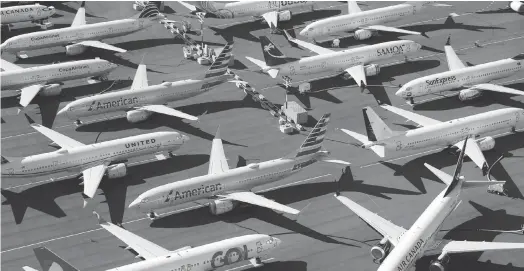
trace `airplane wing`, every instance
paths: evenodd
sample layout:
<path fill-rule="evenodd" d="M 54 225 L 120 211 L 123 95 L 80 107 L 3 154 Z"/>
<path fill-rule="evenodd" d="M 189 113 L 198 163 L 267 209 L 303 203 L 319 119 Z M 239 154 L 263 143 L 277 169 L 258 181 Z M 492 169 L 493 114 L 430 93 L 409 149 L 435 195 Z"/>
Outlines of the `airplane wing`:
<path fill-rule="evenodd" d="M 449 39 L 448 37 L 448 41 L 445 47 L 445 51 L 448 65 L 449 71 L 462 69 L 466 67 L 458 57 L 453 49 L 449 44 Z"/>
<path fill-rule="evenodd" d="M 218 128 L 214 139 L 213 139 L 211 152 L 210 155 L 210 160 L 208 172 L 208 175 L 214 174 L 221 173 L 228 171 L 229 169 L 228 163 L 224 151 L 222 141 L 220 137 L 220 128 Z"/>
<path fill-rule="evenodd" d="M 372 142 L 368 140 L 367 136 L 345 129 L 339 129 L 343 132 L 359 141 L 363 144 L 371 144 Z M 385 147 L 381 145 L 375 145 L 370 147 L 371 150 L 376 153 L 379 157 L 384 158 L 385 156 Z"/>
<path fill-rule="evenodd" d="M 42 89 L 43 85 L 41 84 L 35 84 L 37 85 L 33 85 L 25 87 L 21 89 L 21 95 L 19 104 L 25 107 L 30 103 L 39 92 Z"/>
<path fill-rule="evenodd" d="M 1 69 L 5 71 L 19 70 L 24 68 L 17 65 L 2 59 L 1 60 Z"/>
<path fill-rule="evenodd" d="M 80 44 L 85 46 L 103 49 L 112 51 L 121 52 L 119 53 L 127 52 L 127 50 L 116 47 L 99 41 L 91 40 L 88 40 L 84 41 L 78 42 L 75 44 Z"/>
<path fill-rule="evenodd" d="M 384 104 L 385 105 L 381 105 L 381 107 L 389 111 L 399 115 L 416 123 L 422 126 L 429 126 L 441 123 L 440 121 L 433 119 L 408 111 L 388 105 Z"/>
<path fill-rule="evenodd" d="M 475 140 L 468 140 L 466 148 L 465 153 L 475 164 L 485 172 L 488 168 L 486 160 L 478 144 Z M 461 149 L 464 143 L 464 140 L 462 140 L 453 145 L 457 147 L 457 148 Z"/>
<path fill-rule="evenodd" d="M 486 84 L 481 84 L 475 85 L 470 88 L 480 90 L 485 90 L 497 92 L 512 94 L 517 95 L 524 95 L 524 91 L 522 91 L 515 89 L 497 85 L 493 84 L 485 83 Z"/>
<path fill-rule="evenodd" d="M 369 25 L 371 26 L 367 26 L 361 27 L 361 29 L 374 30 L 389 32 L 393 32 L 406 34 L 415 35 L 421 35 L 421 33 L 419 32 L 411 31 L 398 28 L 385 26 L 381 25 Z"/>
<path fill-rule="evenodd" d="M 278 12 L 276 11 L 271 11 L 262 15 L 262 16 L 268 24 L 271 29 L 277 28 L 278 18 Z"/>
<path fill-rule="evenodd" d="M 256 194 L 252 192 L 233 192 L 225 195 L 217 195 L 222 198 L 226 199 L 238 201 L 250 204 L 283 212 L 288 213 L 295 215 L 301 212 L 295 209 L 278 203 L 274 201 L 261 196 Z"/>
<path fill-rule="evenodd" d="M 407 230 L 402 227 L 398 226 L 374 213 L 368 210 L 346 197 L 342 196 L 335 196 L 340 202 L 350 209 L 369 225 L 385 237 L 395 246 L 399 243 L 402 234 Z"/>
<path fill-rule="evenodd" d="M 138 67 L 133 80 L 130 90 L 135 90 L 144 88 L 149 86 L 148 85 L 147 68 L 145 64 L 140 64 Z"/>
<path fill-rule="evenodd" d="M 71 25 L 71 27 L 79 26 L 87 24 L 86 23 L 85 5 L 85 1 L 83 2 L 82 2 L 81 6 L 78 10 Z"/>
<path fill-rule="evenodd" d="M 194 121 L 198 120 L 198 117 L 193 116 L 174 109 L 163 105 L 145 105 L 143 106 L 135 108 L 138 110 L 144 110 L 158 113 L 177 117 Z"/>
<path fill-rule="evenodd" d="M 442 240 L 435 240 L 435 246 L 433 249 L 429 249 L 424 252 L 426 256 L 439 254 L 442 253 L 449 254 L 469 252 L 488 251 L 513 250 L 516 249 L 524 249 L 524 243 L 514 243 L 492 242 L 486 242 L 464 241 Z"/>
<path fill-rule="evenodd" d="M 287 31 L 288 30 L 284 30 L 284 32 L 289 41 L 290 41 L 300 46 L 308 49 L 311 51 L 320 55 L 325 54 L 331 53 L 335 52 L 335 51 L 319 46 L 300 40 L 292 37 Z"/>
<path fill-rule="evenodd" d="M 362 83 L 365 87 L 367 84 L 366 76 L 364 70 L 364 66 L 362 65 L 357 65 L 346 69 L 345 71 L 353 78 L 359 87 L 363 86 L 362 85 Z"/>
<path fill-rule="evenodd" d="M 62 148 L 67 149 L 75 147 L 83 146 L 86 144 L 84 144 L 50 129 L 39 124 L 35 123 L 34 123 L 30 126 L 42 134 L 50 139 L 55 143 L 59 145 Z"/>
<path fill-rule="evenodd" d="M 88 169 L 83 170 L 82 175 L 83 173 L 83 181 L 84 191 L 83 193 L 90 198 L 93 198 L 106 171 L 108 163 L 105 164 L 103 164 L 88 168 Z"/>
<path fill-rule="evenodd" d="M 423 164 L 435 175 L 447 185 L 449 186 L 451 184 L 453 177 L 450 175 L 426 163 Z"/>

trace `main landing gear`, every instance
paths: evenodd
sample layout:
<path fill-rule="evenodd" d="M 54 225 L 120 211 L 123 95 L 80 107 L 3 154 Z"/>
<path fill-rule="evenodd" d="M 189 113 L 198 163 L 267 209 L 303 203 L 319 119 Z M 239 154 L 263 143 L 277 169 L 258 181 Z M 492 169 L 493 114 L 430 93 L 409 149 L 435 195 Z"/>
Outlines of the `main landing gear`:
<path fill-rule="evenodd" d="M 158 218 L 159 216 L 156 212 L 152 211 L 147 214 L 147 215 L 150 220 L 154 220 Z"/>
<path fill-rule="evenodd" d="M 83 122 L 81 120 L 77 120 L 73 123 L 78 127 L 80 126 L 83 125 Z"/>

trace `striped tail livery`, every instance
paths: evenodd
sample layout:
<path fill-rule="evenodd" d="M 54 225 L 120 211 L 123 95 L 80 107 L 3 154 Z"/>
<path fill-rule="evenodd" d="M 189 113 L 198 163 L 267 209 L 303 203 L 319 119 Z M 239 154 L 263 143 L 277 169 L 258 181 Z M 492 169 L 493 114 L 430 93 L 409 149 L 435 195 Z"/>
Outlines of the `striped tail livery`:
<path fill-rule="evenodd" d="M 304 141 L 297 151 L 285 157 L 288 158 L 301 158 L 311 154 L 315 154 L 321 150 L 324 138 L 330 118 L 331 113 L 325 113 L 320 119 Z"/>

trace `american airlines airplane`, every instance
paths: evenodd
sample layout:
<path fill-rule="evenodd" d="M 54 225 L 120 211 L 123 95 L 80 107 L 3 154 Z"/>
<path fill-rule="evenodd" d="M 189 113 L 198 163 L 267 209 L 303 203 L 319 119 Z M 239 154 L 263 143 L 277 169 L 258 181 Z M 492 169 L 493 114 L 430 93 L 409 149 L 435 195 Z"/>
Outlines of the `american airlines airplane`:
<path fill-rule="evenodd" d="M 38 4 L 31 5 L 27 5 L 7 7 L 0 7 L 0 20 L 2 25 L 2 30 L 7 29 L 9 32 L 11 28 L 11 24 L 15 23 L 24 22 L 32 22 L 38 25 L 43 29 L 47 29 L 47 28 L 52 26 L 53 24 L 47 20 L 50 17 L 56 13 L 56 9 L 52 6 L 46 6 Z"/>
<path fill-rule="evenodd" d="M 466 136 L 478 137 L 482 134 L 495 131 L 506 132 L 515 132 L 517 128 L 524 123 L 524 109 L 516 108 L 505 108 L 443 122 L 408 111 L 388 105 L 384 105 L 380 107 L 413 121 L 422 127 L 404 132 L 391 130 L 377 114 L 369 107 L 363 108 L 363 113 L 368 137 L 345 129 L 340 130 L 363 143 L 362 147 L 371 150 L 381 157 L 385 157 L 385 150 L 399 151 L 425 148 L 430 147 L 460 147 L 463 143 Z M 477 139 L 469 140 L 465 152 L 478 167 L 482 169 L 484 176 L 487 172 L 488 166 L 482 151 L 490 150 L 495 147 L 495 141 L 493 137 L 488 136 Z"/>
<path fill-rule="evenodd" d="M 194 178 L 178 181 L 154 188 L 143 193 L 128 206 L 148 214 L 149 219 L 156 219 L 158 215 L 155 210 L 204 199 L 210 199 L 210 212 L 215 215 L 219 215 L 231 211 L 241 202 L 292 214 L 297 215 L 300 211 L 251 192 L 254 187 L 280 180 L 293 174 L 305 167 L 319 161 L 343 164 L 348 164 L 347 162 L 328 159 L 329 152 L 321 149 L 328 122 L 331 114 L 324 114 L 310 133 L 298 150 L 282 158 L 258 163 L 252 163 L 246 166 L 233 169 L 229 168 L 224 152 L 222 142 L 218 130 L 212 145 L 208 174 Z"/>
<path fill-rule="evenodd" d="M 82 78 L 97 77 L 102 80 L 106 80 L 109 73 L 118 67 L 117 65 L 105 60 L 98 58 L 93 59 L 74 61 L 28 68 L 23 68 L 2 59 L 2 68 L 4 71 L 0 73 L 0 78 L 2 82 L 2 90 L 21 90 L 20 106 L 26 107 L 33 99 L 38 94 L 45 96 L 55 96 L 60 94 L 62 90 L 63 81 L 73 80 Z"/>
<path fill-rule="evenodd" d="M 212 89 L 216 86 L 228 80 L 228 63 L 231 57 L 233 43 L 228 43 L 224 48 L 205 74 L 196 79 L 190 79 L 174 82 L 164 82 L 160 84 L 149 86 L 147 76 L 146 65 L 140 64 L 138 68 L 134 79 L 131 88 L 127 90 L 111 92 L 78 99 L 68 104 L 58 112 L 58 115 L 64 115 L 71 119 L 75 119 L 78 126 L 82 123 L 80 119 L 85 117 L 113 112 L 125 111 L 127 120 L 132 123 L 146 120 L 154 112 L 191 120 L 196 120 L 199 118 L 174 109 L 165 105 L 170 102 L 186 99 L 206 92 Z"/>
<path fill-rule="evenodd" d="M 340 195 L 338 191 L 335 196 L 339 201 L 350 209 L 369 225 L 382 235 L 383 239 L 376 245 L 371 248 L 372 257 L 377 261 L 381 262 L 377 271 L 396 271 L 413 270 L 416 261 L 424 256 L 439 255 L 437 259 L 432 261 L 429 270 L 445 271 L 448 265 L 450 254 L 487 251 L 498 251 L 524 249 L 524 243 L 458 241 L 442 239 L 436 237 L 446 219 L 458 206 L 462 202 L 460 197 L 463 188 L 485 187 L 495 184 L 502 184 L 506 182 L 492 181 L 467 181 L 460 174 L 468 138 L 466 138 L 453 176 L 435 168 L 428 164 L 424 165 L 448 186 L 430 204 L 408 230 L 391 222 L 368 210 L 346 197 Z"/>
<path fill-rule="evenodd" d="M 450 45 L 450 37 L 448 37 L 445 50 L 449 71 L 439 73 L 418 78 L 411 81 L 402 86 L 396 93 L 397 96 L 407 99 L 410 104 L 414 104 L 414 97 L 418 97 L 450 90 L 460 89 L 459 98 L 462 101 L 472 100 L 482 95 L 483 91 L 492 91 L 518 95 L 524 95 L 524 91 L 510 88 L 491 83 L 492 81 L 510 76 L 516 73 L 524 71 L 524 53 L 514 57 L 468 67 L 462 63 Z"/>
<path fill-rule="evenodd" d="M 126 50 L 102 42 L 99 40 L 121 36 L 136 32 L 149 27 L 165 18 L 163 14 L 159 13 L 158 8 L 154 5 L 149 6 L 133 17 L 126 19 L 116 20 L 91 24 L 86 24 L 85 7 L 84 9 L 85 1 L 82 5 L 79 9 L 70 27 L 30 33 L 19 35 L 8 39 L 0 45 L 0 52 L 5 52 L 16 53 L 17 58 L 27 58 L 25 51 L 58 46 L 65 46 L 67 55 L 77 55 L 83 53 L 87 48 L 91 47 L 120 52 L 126 52 Z"/>
<path fill-rule="evenodd" d="M 124 163 L 112 164 L 113 161 L 119 161 L 133 157 L 151 154 L 156 154 L 156 158 L 160 160 L 166 159 L 162 152 L 171 152 L 176 150 L 190 138 L 177 132 L 157 132 L 139 135 L 86 145 L 34 122 L 31 126 L 36 130 L 53 141 L 61 148 L 53 152 L 34 155 L 26 157 L 1 157 L 1 177 L 23 177 L 37 176 L 61 172 L 81 172 L 83 177 L 84 195 L 92 199 L 105 173 L 110 179 L 124 177 L 127 173 L 127 168 Z"/>
<path fill-rule="evenodd" d="M 280 75 L 284 78 L 286 86 L 289 86 L 291 81 L 290 76 L 299 75 L 307 75 L 328 72 L 349 74 L 360 87 L 365 87 L 367 83 L 366 77 L 377 75 L 380 71 L 379 65 L 370 63 L 377 61 L 391 58 L 397 56 L 402 56 L 419 51 L 422 46 L 414 41 L 402 40 L 387 42 L 340 51 L 335 51 L 292 38 L 287 32 L 285 32 L 289 40 L 314 52 L 319 55 L 302 58 L 298 60 L 290 60 L 265 36 L 260 37 L 261 44 L 265 61 L 263 61 L 246 56 L 246 58 L 261 68 L 263 72 L 268 73 L 273 79 Z"/>

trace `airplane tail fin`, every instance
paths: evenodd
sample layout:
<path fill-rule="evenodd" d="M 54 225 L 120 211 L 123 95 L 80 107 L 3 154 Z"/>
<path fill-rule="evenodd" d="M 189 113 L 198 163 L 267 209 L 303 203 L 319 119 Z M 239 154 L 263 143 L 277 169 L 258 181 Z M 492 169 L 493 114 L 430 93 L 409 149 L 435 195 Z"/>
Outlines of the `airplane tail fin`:
<path fill-rule="evenodd" d="M 348 14 L 353 14 L 361 12 L 361 10 L 358 5 L 356 1 L 347 1 L 348 7 Z"/>
<path fill-rule="evenodd" d="M 385 123 L 373 110 L 370 106 L 363 108 L 363 113 L 366 129 L 368 140 L 372 142 L 379 141 L 392 137 L 394 133 Z"/>
<path fill-rule="evenodd" d="M 297 158 L 302 156 L 316 153 L 321 150 L 324 138 L 327 128 L 327 126 L 330 120 L 330 113 L 325 113 L 320 119 L 304 141 L 298 149 L 294 152 L 284 157 L 285 158 Z"/>
<path fill-rule="evenodd" d="M 158 8 L 154 3 L 149 3 L 148 5 L 144 7 L 142 11 L 138 14 L 132 17 L 136 19 L 145 18 L 152 18 L 163 17 Z"/>
<path fill-rule="evenodd" d="M 232 57 L 233 42 L 228 42 L 223 48 L 210 67 L 206 72 L 201 79 L 205 79 L 217 77 L 225 75 L 228 73 L 228 69 L 229 63 Z"/>
<path fill-rule="evenodd" d="M 78 269 L 74 267 L 70 264 L 45 247 L 39 247 L 34 249 L 34 253 L 40 264 L 43 270 L 41 271 L 52 271 L 56 270 L 67 271 L 78 271 Z"/>
<path fill-rule="evenodd" d="M 273 42 L 272 42 L 265 36 L 260 36 L 259 38 L 263 52 L 264 58 L 265 61 L 268 66 L 275 66 L 287 63 L 289 60 L 276 46 Z"/>
<path fill-rule="evenodd" d="M 86 23 L 86 15 L 85 6 L 85 2 L 84 0 L 81 4 L 80 8 L 76 11 L 78 12 L 76 13 L 72 23 L 71 26 L 76 26 L 85 25 Z"/>
<path fill-rule="evenodd" d="M 511 58 L 514 60 L 524 60 L 524 53 L 521 53 L 519 54 L 514 57 Z"/>
<path fill-rule="evenodd" d="M 1 163 L 2 165 L 5 164 L 9 163 L 10 161 L 3 156 L 1 156 Z"/>
<path fill-rule="evenodd" d="M 465 140 L 458 159 L 455 171 L 452 177 L 451 181 L 448 186 L 445 193 L 444 192 L 444 197 L 446 196 L 454 190 L 457 186 L 461 187 L 463 181 L 463 177 L 460 176 L 461 171 L 465 154 L 467 143 L 469 136 L 467 136 Z"/>

